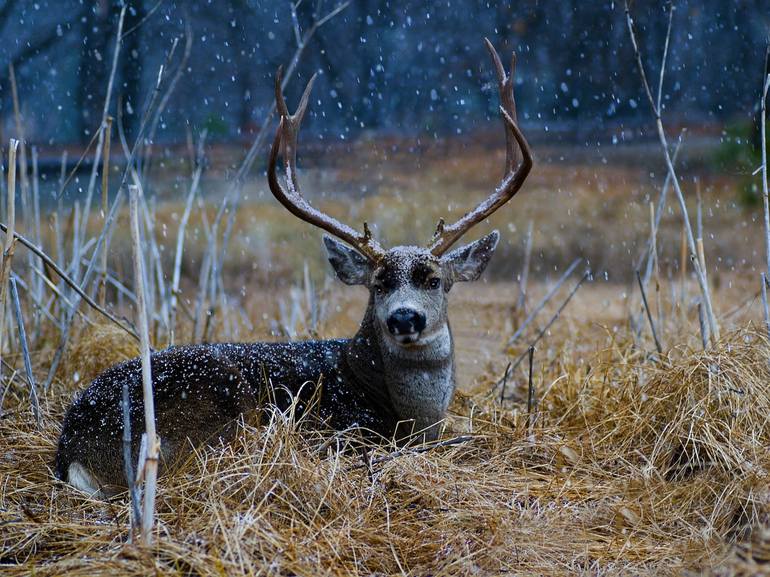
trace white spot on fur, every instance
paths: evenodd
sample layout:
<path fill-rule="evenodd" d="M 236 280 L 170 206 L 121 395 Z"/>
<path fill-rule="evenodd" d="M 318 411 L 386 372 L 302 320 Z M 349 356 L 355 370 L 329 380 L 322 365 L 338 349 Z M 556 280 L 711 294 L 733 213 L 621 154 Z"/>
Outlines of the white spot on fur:
<path fill-rule="evenodd" d="M 102 497 L 100 487 L 98 482 L 88 470 L 78 462 L 74 462 L 69 465 L 67 477 L 68 482 L 75 488 L 91 497 L 98 498 Z"/>

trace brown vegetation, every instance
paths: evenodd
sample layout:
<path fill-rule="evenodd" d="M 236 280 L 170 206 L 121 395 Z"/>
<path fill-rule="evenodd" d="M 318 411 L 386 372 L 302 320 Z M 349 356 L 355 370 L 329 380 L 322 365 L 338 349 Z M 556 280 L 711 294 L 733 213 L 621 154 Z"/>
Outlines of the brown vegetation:
<path fill-rule="evenodd" d="M 635 345 L 626 329 L 613 325 L 618 307 L 602 315 L 602 289 L 589 295 L 590 289 L 535 357 L 535 379 L 539 408 L 534 429 L 527 428 L 524 369 L 512 376 L 513 396 L 501 406 L 491 386 L 500 374 L 496 369 L 457 396 L 446 435 L 467 434 L 473 438 L 463 444 L 383 460 L 393 448 L 374 448 L 363 456 L 345 450 L 346 438 L 329 443 L 327 434 L 310 433 L 288 415 L 275 414 L 267 428 L 245 424 L 234 445 L 199 448 L 182 469 L 161 479 L 158 496 L 158 538 L 152 550 L 127 544 L 129 500 L 124 496 L 107 503 L 91 501 L 52 478 L 50 466 L 62 413 L 77 385 L 69 374 L 43 398 L 44 428 L 37 432 L 23 386 L 12 387 L 0 425 L 3 455 L 0 542 L 7 574 L 113 574 L 276 574 L 317 575 L 319 571 L 339 575 L 408 574 L 676 574 L 721 565 L 723 573 L 750 554 L 762 559 L 761 535 L 751 530 L 766 520 L 770 395 L 767 340 L 751 328 L 733 330 L 707 353 L 686 345 L 671 348 L 659 362 L 649 359 L 650 344 Z M 503 287 L 497 286 L 480 295 L 458 294 L 461 362 L 469 366 L 468 349 L 475 341 L 469 321 L 477 313 L 499 337 L 504 336 L 498 309 Z M 81 337 L 69 357 L 104 346 L 97 363 L 110 364 L 133 352 L 134 341 L 97 328 Z M 586 307 L 592 307 L 603 330 L 584 320 Z"/>

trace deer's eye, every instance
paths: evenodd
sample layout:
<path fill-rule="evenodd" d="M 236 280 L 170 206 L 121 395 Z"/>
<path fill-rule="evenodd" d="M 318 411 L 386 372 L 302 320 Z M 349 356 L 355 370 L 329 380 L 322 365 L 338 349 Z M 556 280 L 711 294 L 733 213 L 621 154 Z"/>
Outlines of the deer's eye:
<path fill-rule="evenodd" d="M 440 286 L 441 282 L 439 278 L 431 278 L 428 283 L 429 288 L 432 290 L 438 289 Z"/>
<path fill-rule="evenodd" d="M 376 295 L 380 296 L 384 294 L 384 289 L 382 285 L 377 285 L 374 287 L 375 293 Z"/>

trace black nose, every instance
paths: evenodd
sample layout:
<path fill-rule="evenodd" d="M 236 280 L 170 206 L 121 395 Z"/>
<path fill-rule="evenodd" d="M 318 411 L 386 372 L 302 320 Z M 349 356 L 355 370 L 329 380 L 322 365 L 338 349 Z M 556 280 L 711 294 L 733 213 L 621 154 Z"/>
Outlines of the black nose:
<path fill-rule="evenodd" d="M 426 320 L 425 315 L 419 313 L 411 309 L 401 308 L 393 312 L 387 320 L 387 325 L 391 334 L 396 335 L 401 335 L 417 333 L 421 332 L 426 327 Z"/>

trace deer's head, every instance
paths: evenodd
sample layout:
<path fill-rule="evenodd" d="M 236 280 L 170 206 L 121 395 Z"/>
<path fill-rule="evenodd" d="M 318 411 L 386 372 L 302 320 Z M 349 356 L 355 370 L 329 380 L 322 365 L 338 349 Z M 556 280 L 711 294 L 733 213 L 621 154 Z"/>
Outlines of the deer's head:
<path fill-rule="evenodd" d="M 393 248 L 387 251 L 376 261 L 372 261 L 356 250 L 328 236 L 324 237 L 328 258 L 338 277 L 346 284 L 366 286 L 370 293 L 370 305 L 380 333 L 384 335 L 388 344 L 413 348 L 430 344 L 441 335 L 446 324 L 447 296 L 454 283 L 460 281 L 470 281 L 478 279 L 492 256 L 499 238 L 499 232 L 495 231 L 479 240 L 442 256 L 433 255 L 428 249 L 410 246 Z"/>
<path fill-rule="evenodd" d="M 501 104 L 500 108 L 505 126 L 507 152 L 504 178 L 494 192 L 476 207 L 452 224 L 446 225 L 441 219 L 428 246 L 395 247 L 385 251 L 374 238 L 365 222 L 361 233 L 312 207 L 301 194 L 297 177 L 296 154 L 299 128 L 306 110 L 314 78 L 309 81 L 295 113 L 289 114 L 282 92 L 281 71 L 276 76 L 276 103 L 281 119 L 268 161 L 268 178 L 272 194 L 293 214 L 337 237 L 323 236 L 329 259 L 338 277 L 348 285 L 365 285 L 370 293 L 370 304 L 378 327 L 390 346 L 414 348 L 430 344 L 446 325 L 447 294 L 455 282 L 477 280 L 489 262 L 499 239 L 497 231 L 461 248 L 448 251 L 470 228 L 487 218 L 513 197 L 523 184 L 533 165 L 530 147 L 517 125 L 513 85 L 514 56 L 511 66 L 511 75 L 507 74 L 494 47 L 485 40 L 497 73 Z M 287 175 L 285 189 L 278 178 L 276 165 L 279 151 L 283 157 Z"/>

